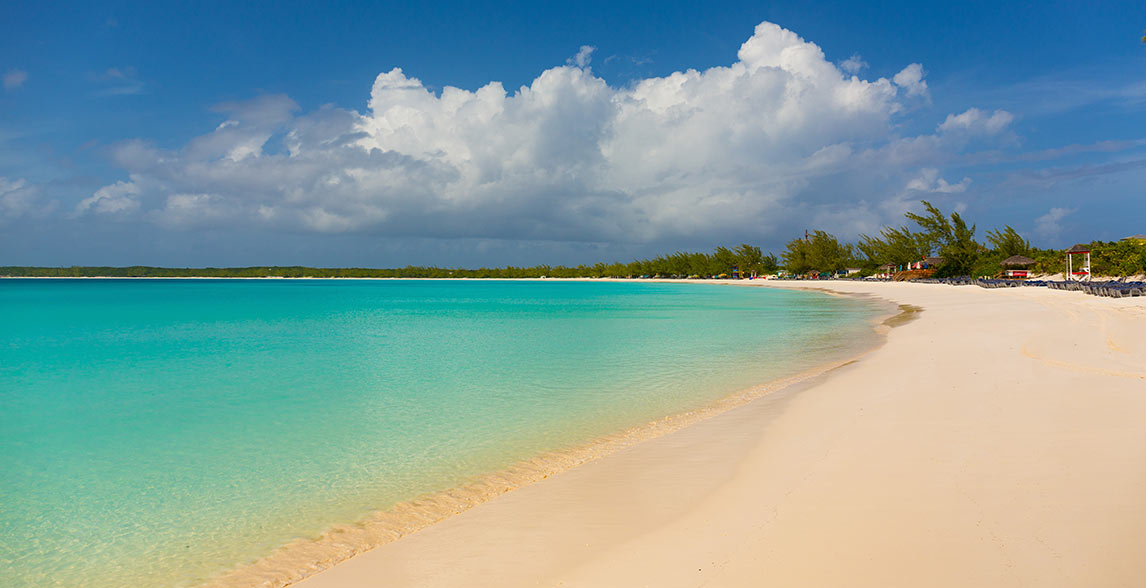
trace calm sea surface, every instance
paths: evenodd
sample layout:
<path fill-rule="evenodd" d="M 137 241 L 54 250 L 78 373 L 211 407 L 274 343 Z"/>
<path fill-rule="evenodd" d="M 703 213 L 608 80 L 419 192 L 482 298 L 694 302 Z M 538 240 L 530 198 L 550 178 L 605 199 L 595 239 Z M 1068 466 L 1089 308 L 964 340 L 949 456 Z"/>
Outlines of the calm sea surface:
<path fill-rule="evenodd" d="M 869 322 L 886 308 L 874 303 L 816 293 L 692 284 L 473 281 L 201 280 L 7 280 L 0 280 L 0 566 L 3 586 L 188 586 L 265 555 L 294 538 L 315 536 L 334 523 L 351 522 L 403 500 L 456 486 L 540 453 L 572 446 L 667 415 L 705 405 L 727 394 L 845 356 L 875 340 Z"/>

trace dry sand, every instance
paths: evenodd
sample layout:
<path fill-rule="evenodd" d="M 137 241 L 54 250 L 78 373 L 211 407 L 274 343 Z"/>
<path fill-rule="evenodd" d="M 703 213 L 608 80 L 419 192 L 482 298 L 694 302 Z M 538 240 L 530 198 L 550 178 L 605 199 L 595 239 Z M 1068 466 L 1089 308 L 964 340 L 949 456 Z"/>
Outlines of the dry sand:
<path fill-rule="evenodd" d="M 426 586 L 817 586 L 1144 586 L 1146 576 L 1146 299 L 1106 299 L 1043 289 L 992 290 L 934 285 L 827 282 L 814 285 L 844 292 L 870 293 L 925 309 L 917 319 L 892 331 L 884 348 L 832 373 L 505 495 L 297 583 L 298 588 Z"/>

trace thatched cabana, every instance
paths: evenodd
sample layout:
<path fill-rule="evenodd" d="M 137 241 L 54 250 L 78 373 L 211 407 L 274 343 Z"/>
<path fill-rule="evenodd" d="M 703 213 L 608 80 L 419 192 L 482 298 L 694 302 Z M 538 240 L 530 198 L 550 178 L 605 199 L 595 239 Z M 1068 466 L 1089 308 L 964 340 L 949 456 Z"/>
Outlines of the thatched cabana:
<path fill-rule="evenodd" d="M 1067 271 L 1066 278 L 1078 280 L 1090 280 L 1091 273 L 1090 246 L 1082 244 L 1077 244 L 1066 251 L 1067 255 Z M 1074 255 L 1084 255 L 1084 261 L 1076 267 L 1074 263 Z"/>
<path fill-rule="evenodd" d="M 1001 265 L 1004 269 L 1006 277 L 1011 278 L 1028 278 L 1030 271 L 1030 266 L 1036 263 L 1034 259 L 1020 255 L 1014 255 L 1002 261 Z"/>

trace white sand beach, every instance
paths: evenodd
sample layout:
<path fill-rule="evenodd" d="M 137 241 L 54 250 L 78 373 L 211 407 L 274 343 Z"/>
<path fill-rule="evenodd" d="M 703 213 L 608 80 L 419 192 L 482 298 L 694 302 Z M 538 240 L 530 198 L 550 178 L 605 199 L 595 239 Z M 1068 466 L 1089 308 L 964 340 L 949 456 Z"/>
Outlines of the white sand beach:
<path fill-rule="evenodd" d="M 890 331 L 885 346 L 831 373 L 496 498 L 421 531 L 358 556 L 293 585 L 303 588 L 426 586 L 657 586 L 958 586 L 1141 586 L 1146 576 L 1146 358 L 1146 299 L 1108 299 L 1038 288 L 997 290 L 904 283 L 767 283 L 779 287 L 810 287 L 875 295 L 923 309 L 917 319 Z"/>

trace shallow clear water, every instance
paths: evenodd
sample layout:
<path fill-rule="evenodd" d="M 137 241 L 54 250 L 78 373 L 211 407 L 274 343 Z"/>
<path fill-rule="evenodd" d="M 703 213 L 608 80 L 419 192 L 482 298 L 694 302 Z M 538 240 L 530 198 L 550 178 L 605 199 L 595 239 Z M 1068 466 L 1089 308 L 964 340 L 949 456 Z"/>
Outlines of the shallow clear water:
<path fill-rule="evenodd" d="M 692 284 L 476 281 L 210 280 L 0 280 L 0 560 L 6 586 L 187 586 L 268 553 L 294 538 L 316 535 L 334 523 L 348 522 L 422 494 L 442 490 L 549 450 L 560 449 L 676 412 L 696 408 L 742 388 L 792 374 L 843 355 L 873 338 L 869 320 L 885 309 L 875 303 L 805 292 Z"/>

